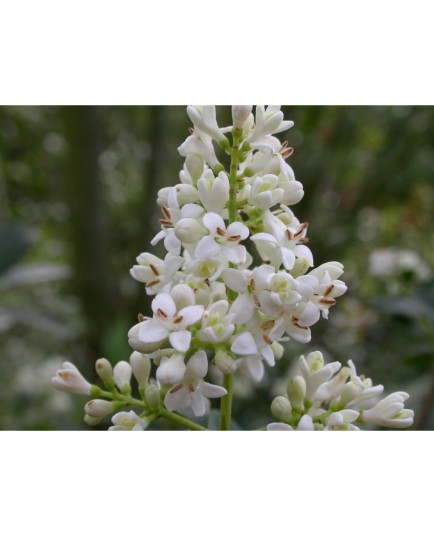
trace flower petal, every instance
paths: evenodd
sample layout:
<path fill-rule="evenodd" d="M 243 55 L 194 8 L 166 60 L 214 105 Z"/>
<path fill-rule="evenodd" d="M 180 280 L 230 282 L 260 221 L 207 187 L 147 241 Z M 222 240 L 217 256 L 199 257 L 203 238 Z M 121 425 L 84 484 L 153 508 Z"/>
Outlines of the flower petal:
<path fill-rule="evenodd" d="M 178 384 L 182 386 L 177 389 L 175 389 L 179 386 L 176 386 L 167 392 L 164 400 L 164 404 L 169 411 L 173 411 L 184 408 L 187 403 L 189 398 L 188 393 L 187 387 L 181 384 Z"/>
<path fill-rule="evenodd" d="M 176 307 L 175 303 L 173 299 L 169 294 L 165 293 L 161 293 L 154 298 L 152 302 L 152 309 L 155 315 L 160 310 L 164 312 L 170 319 L 175 315 L 176 311 Z"/>
<path fill-rule="evenodd" d="M 194 390 L 196 391 L 191 392 L 189 397 L 194 415 L 198 417 L 204 416 L 206 412 L 206 407 L 205 400 L 206 400 L 198 390 Z"/>
<path fill-rule="evenodd" d="M 201 350 L 192 355 L 189 360 L 187 364 L 186 371 L 186 376 L 192 376 L 196 378 L 204 378 L 207 373 L 208 369 L 208 362 L 206 354 L 203 350 Z"/>
<path fill-rule="evenodd" d="M 182 331 L 172 332 L 169 336 L 169 340 L 173 348 L 183 353 L 187 352 L 190 347 L 191 337 L 192 337 L 191 332 L 186 330 Z"/>
<path fill-rule="evenodd" d="M 253 336 L 249 332 L 245 332 L 237 337 L 233 342 L 231 347 L 231 351 L 238 355 L 246 356 L 249 355 L 255 355 L 258 353 L 258 349 L 254 340 Z"/>
<path fill-rule="evenodd" d="M 208 230 L 213 233 L 217 233 L 217 229 L 220 228 L 221 230 L 225 230 L 226 228 L 224 221 L 221 216 L 215 213 L 211 212 L 208 212 L 203 218 L 203 223 Z"/>
<path fill-rule="evenodd" d="M 197 245 L 195 252 L 195 256 L 199 258 L 212 259 L 219 255 L 220 248 L 212 236 L 206 236 L 201 239 Z"/>
<path fill-rule="evenodd" d="M 185 307 L 179 311 L 178 316 L 183 318 L 182 325 L 186 327 L 193 325 L 201 319 L 203 315 L 204 309 L 203 305 L 192 305 Z"/>
<path fill-rule="evenodd" d="M 139 340 L 146 343 L 150 343 L 162 341 L 168 337 L 169 333 L 167 329 L 158 321 L 153 319 L 149 319 L 151 320 L 146 320 L 140 323 L 139 328 Z"/>
<path fill-rule="evenodd" d="M 227 394 L 227 390 L 223 387 L 206 382 L 202 382 L 199 388 L 201 393 L 208 398 L 219 398 L 226 395 Z"/>
<path fill-rule="evenodd" d="M 179 382 L 184 376 L 186 368 L 184 361 L 184 356 L 181 354 L 176 354 L 170 358 L 163 358 L 157 370 L 156 375 L 157 380 L 162 383 L 168 385 L 173 385 Z"/>
<path fill-rule="evenodd" d="M 223 269 L 222 276 L 223 280 L 226 286 L 238 293 L 245 292 L 248 282 L 245 272 L 231 268 Z"/>

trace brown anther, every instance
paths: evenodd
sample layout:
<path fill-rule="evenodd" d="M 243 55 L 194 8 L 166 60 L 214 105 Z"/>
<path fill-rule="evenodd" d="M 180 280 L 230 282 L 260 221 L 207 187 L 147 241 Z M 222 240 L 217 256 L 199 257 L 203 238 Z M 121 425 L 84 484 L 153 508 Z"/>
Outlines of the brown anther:
<path fill-rule="evenodd" d="M 298 319 L 293 319 L 292 324 L 293 322 L 293 325 L 301 329 L 308 330 L 309 328 L 305 326 L 300 325 L 298 321 Z"/>
<path fill-rule="evenodd" d="M 290 241 L 294 239 L 294 236 L 292 232 L 288 229 L 287 228 L 285 233 L 288 240 Z"/>
<path fill-rule="evenodd" d="M 194 132 L 194 129 L 191 127 L 190 128 L 189 126 L 188 131 L 191 136 Z"/>
<path fill-rule="evenodd" d="M 182 316 L 178 316 L 175 318 L 173 323 L 176 324 L 180 324 L 178 323 L 182 322 L 183 318 Z"/>
<path fill-rule="evenodd" d="M 145 316 L 141 313 L 139 313 L 138 316 L 138 320 L 139 322 L 143 322 L 145 320 Z"/>
<path fill-rule="evenodd" d="M 275 323 L 275 321 L 271 319 L 266 321 L 260 326 L 263 331 L 265 331 L 274 327 Z"/>
<path fill-rule="evenodd" d="M 253 300 L 255 304 L 258 308 L 261 308 L 261 304 L 258 298 L 256 297 L 258 296 L 253 296 Z"/>
<path fill-rule="evenodd" d="M 298 244 L 305 244 L 310 242 L 310 239 L 306 237 L 303 237 L 298 240 Z"/>
<path fill-rule="evenodd" d="M 266 335 L 263 335 L 263 340 L 269 345 L 271 345 L 273 341 Z"/>
<path fill-rule="evenodd" d="M 282 144 L 282 149 L 286 148 L 288 146 L 288 142 L 286 139 Z"/>
<path fill-rule="evenodd" d="M 166 207 L 162 206 L 161 209 L 166 219 L 170 221 L 171 219 L 171 214 L 170 210 Z"/>
<path fill-rule="evenodd" d="M 218 229 L 216 230 L 218 235 L 223 237 L 224 235 L 225 237 L 225 231 L 220 228 L 216 228 Z"/>
<path fill-rule="evenodd" d="M 331 283 L 327 288 L 324 293 L 324 297 L 326 297 L 333 291 L 334 287 L 333 283 L 332 285 Z"/>
<path fill-rule="evenodd" d="M 323 305 L 332 306 L 336 304 L 336 300 L 332 298 L 323 298 L 319 300 L 319 303 Z"/>
<path fill-rule="evenodd" d="M 157 311 L 157 315 L 166 319 L 168 318 L 168 316 L 162 309 L 158 309 Z"/>
<path fill-rule="evenodd" d="M 240 239 L 241 238 L 240 235 L 234 235 L 227 238 L 227 240 L 231 242 L 238 242 Z"/>
<path fill-rule="evenodd" d="M 308 222 L 304 222 L 300 227 L 296 233 L 295 233 L 294 237 L 297 237 L 301 235 L 308 227 Z"/>
<path fill-rule="evenodd" d="M 149 266 L 152 271 L 155 275 L 159 276 L 160 274 L 156 267 L 152 264 L 149 265 Z"/>
<path fill-rule="evenodd" d="M 159 223 L 166 228 L 173 228 L 173 222 L 171 220 L 161 219 L 160 218 Z"/>
<path fill-rule="evenodd" d="M 249 281 L 249 285 L 252 290 L 253 291 L 254 291 L 256 287 L 255 280 L 253 278 Z"/>
<path fill-rule="evenodd" d="M 282 157 L 284 159 L 288 158 L 290 156 L 294 153 L 294 148 L 292 147 L 283 148 L 282 149 L 279 153 Z"/>
<path fill-rule="evenodd" d="M 172 394 L 178 391 L 183 388 L 183 384 L 179 384 L 175 386 L 170 390 L 170 393 Z"/>
<path fill-rule="evenodd" d="M 160 279 L 155 279 L 145 284 L 146 287 L 149 288 L 150 288 L 160 283 Z"/>
<path fill-rule="evenodd" d="M 188 386 L 189 393 L 190 391 L 191 393 L 195 391 L 195 388 L 193 384 L 191 382 Z"/>

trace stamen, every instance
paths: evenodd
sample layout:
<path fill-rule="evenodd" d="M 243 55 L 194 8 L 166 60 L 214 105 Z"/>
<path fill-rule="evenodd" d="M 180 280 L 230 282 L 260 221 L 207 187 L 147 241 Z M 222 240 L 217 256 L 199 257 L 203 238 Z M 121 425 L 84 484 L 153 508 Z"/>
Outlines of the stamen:
<path fill-rule="evenodd" d="M 308 228 L 309 224 L 310 223 L 306 222 L 302 224 L 301 225 L 299 229 L 295 234 L 294 237 L 298 237 L 299 236 Z"/>
<path fill-rule="evenodd" d="M 263 340 L 269 345 L 271 345 L 273 341 L 266 335 L 263 335 Z"/>
<path fill-rule="evenodd" d="M 256 298 L 258 297 L 254 295 L 253 298 L 253 300 L 255 304 L 258 308 L 261 308 L 261 304 L 258 298 Z"/>
<path fill-rule="evenodd" d="M 195 388 L 193 384 L 191 382 L 188 386 L 189 393 L 190 391 L 191 393 L 195 391 Z"/>
<path fill-rule="evenodd" d="M 139 322 L 143 322 L 145 320 L 145 316 L 141 313 L 139 313 L 138 316 L 138 320 Z"/>
<path fill-rule="evenodd" d="M 166 319 L 168 318 L 168 316 L 162 309 L 158 309 L 157 311 L 157 315 L 162 317 Z"/>
<path fill-rule="evenodd" d="M 181 316 L 179 316 L 175 318 L 173 323 L 175 324 L 179 324 L 181 321 L 182 323 L 183 317 Z"/>
<path fill-rule="evenodd" d="M 191 127 L 190 128 L 189 126 L 188 131 L 191 136 L 194 132 L 194 129 Z"/>
<path fill-rule="evenodd" d="M 271 319 L 266 321 L 260 326 L 263 331 L 265 331 L 272 328 L 275 324 L 275 320 Z"/>
<path fill-rule="evenodd" d="M 336 300 L 332 298 L 323 298 L 319 300 L 319 302 L 320 304 L 325 305 L 332 306 L 336 304 Z"/>
<path fill-rule="evenodd" d="M 227 240 L 231 242 L 238 242 L 240 239 L 241 238 L 240 235 L 234 235 L 227 238 Z"/>
<path fill-rule="evenodd" d="M 285 233 L 287 237 L 288 240 L 290 241 L 294 239 L 294 235 L 293 234 L 289 229 L 286 229 L 286 233 Z"/>
<path fill-rule="evenodd" d="M 170 390 L 170 393 L 172 394 L 178 391 L 183 388 L 183 384 L 179 384 L 175 386 Z"/>
<path fill-rule="evenodd" d="M 333 291 L 334 287 L 333 283 L 332 285 L 331 283 L 327 288 L 325 292 L 324 293 L 324 297 L 326 297 Z"/>
<path fill-rule="evenodd" d="M 218 235 L 224 237 L 225 235 L 225 231 L 220 228 L 217 228 L 216 231 Z"/>
<path fill-rule="evenodd" d="M 162 206 L 161 209 L 164 215 L 167 220 L 171 220 L 171 214 L 170 210 L 166 207 Z"/>
<path fill-rule="evenodd" d="M 145 284 L 146 287 L 149 288 L 150 288 L 160 283 L 160 279 L 156 278 L 158 279 L 155 279 Z"/>
<path fill-rule="evenodd" d="M 294 318 L 292 322 L 294 326 L 295 326 L 300 329 L 308 330 L 309 328 L 305 326 L 300 325 L 298 319 Z"/>
<path fill-rule="evenodd" d="M 256 287 L 255 280 L 252 278 L 249 283 L 249 285 L 252 290 L 253 291 L 254 291 Z"/>
<path fill-rule="evenodd" d="M 149 266 L 155 275 L 159 276 L 160 274 L 156 267 L 152 264 L 149 265 Z"/>

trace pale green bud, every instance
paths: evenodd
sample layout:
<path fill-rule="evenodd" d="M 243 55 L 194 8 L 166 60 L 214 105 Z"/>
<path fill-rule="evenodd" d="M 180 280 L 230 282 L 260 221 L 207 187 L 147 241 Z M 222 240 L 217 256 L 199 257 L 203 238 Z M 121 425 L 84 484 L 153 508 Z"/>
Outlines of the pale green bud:
<path fill-rule="evenodd" d="M 357 396 L 360 390 L 354 383 L 347 383 L 342 389 L 340 393 L 340 402 L 346 406 L 348 404 Z"/>
<path fill-rule="evenodd" d="M 133 374 L 137 381 L 140 388 L 144 388 L 148 382 L 151 369 L 151 362 L 149 358 L 140 353 L 135 351 L 131 354 L 130 358 L 130 362 Z"/>
<path fill-rule="evenodd" d="M 291 275 L 295 278 L 296 278 L 302 275 L 306 274 L 309 268 L 309 262 L 307 259 L 303 258 L 297 258 L 295 261 L 294 266 L 290 272 Z"/>
<path fill-rule="evenodd" d="M 92 426 L 98 425 L 101 421 L 102 418 L 98 417 L 93 417 L 87 414 L 85 414 L 84 418 L 84 422 L 89 425 Z"/>
<path fill-rule="evenodd" d="M 287 392 L 289 400 L 293 406 L 298 408 L 303 407 L 304 400 L 306 393 L 306 382 L 302 376 L 297 376 L 291 379 L 290 379 L 287 385 Z"/>
<path fill-rule="evenodd" d="M 232 374 L 237 370 L 237 365 L 234 359 L 223 350 L 219 349 L 215 355 L 214 360 L 215 364 L 220 371 L 224 374 Z"/>
<path fill-rule="evenodd" d="M 195 183 L 201 176 L 204 170 L 204 160 L 198 155 L 194 153 L 189 153 L 187 156 L 185 161 L 186 167 L 190 175 Z"/>
<path fill-rule="evenodd" d="M 271 346 L 274 356 L 276 360 L 279 360 L 283 357 L 284 351 L 285 350 L 283 345 L 276 341 L 274 341 Z"/>
<path fill-rule="evenodd" d="M 273 401 L 271 405 L 271 412 L 275 418 L 279 420 L 284 422 L 288 422 L 291 418 L 292 414 L 292 407 L 290 402 L 287 397 L 281 396 L 277 396 Z"/>
<path fill-rule="evenodd" d="M 101 399 L 95 399 L 88 401 L 84 408 L 87 415 L 91 417 L 100 418 L 100 419 L 111 413 L 115 412 L 115 406 L 114 402 Z"/>
<path fill-rule="evenodd" d="M 192 218 L 183 218 L 179 220 L 175 227 L 174 232 L 176 236 L 181 242 L 188 243 L 193 243 L 198 242 L 201 238 L 207 234 L 207 230 L 203 228 L 196 219 Z"/>
<path fill-rule="evenodd" d="M 147 403 L 148 403 L 150 407 L 155 409 L 159 407 L 160 405 L 160 391 L 158 387 L 154 384 L 150 384 L 146 387 L 145 392 L 145 399 Z"/>
<path fill-rule="evenodd" d="M 111 391 L 115 385 L 113 375 L 113 370 L 112 366 L 108 360 L 104 358 L 101 358 L 96 361 L 95 365 L 96 371 L 98 375 L 101 379 L 106 387 Z"/>
<path fill-rule="evenodd" d="M 249 117 L 252 110 L 253 106 L 249 105 L 232 105 L 232 113 L 233 125 L 236 129 L 241 130 Z"/>

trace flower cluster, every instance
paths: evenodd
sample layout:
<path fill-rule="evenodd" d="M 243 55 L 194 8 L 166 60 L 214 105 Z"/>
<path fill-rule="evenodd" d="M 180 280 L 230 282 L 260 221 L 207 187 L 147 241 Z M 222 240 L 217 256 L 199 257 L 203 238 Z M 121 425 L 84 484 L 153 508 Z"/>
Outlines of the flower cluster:
<path fill-rule="evenodd" d="M 114 381 L 108 371 L 103 379 L 108 390 L 105 396 L 112 399 L 104 404 L 93 400 L 85 407 L 89 422 L 132 403 L 129 384 L 132 369 L 142 391 L 141 418 L 122 411 L 113 417 L 114 429 L 139 429 L 158 416 L 174 417 L 174 412 L 191 411 L 196 418 L 205 415 L 212 398 L 221 398 L 221 429 L 229 429 L 233 374 L 237 369 L 249 371 L 250 376 L 258 381 L 262 379 L 266 365 L 273 366 L 282 352 L 281 341 L 290 339 L 303 343 L 311 341 L 311 329 L 322 317 L 327 319 L 330 309 L 348 288 L 342 280 L 343 265 L 333 260 L 314 268 L 314 258 L 307 244 L 308 222 L 300 222 L 290 208 L 303 198 L 303 188 L 287 161 L 294 150 L 275 136 L 291 127 L 293 121 L 285 121 L 279 106 L 257 106 L 254 115 L 252 106 L 232 106 L 233 125 L 222 128 L 217 124 L 215 106 L 188 106 L 187 112 L 193 124 L 188 137 L 177 150 L 185 159 L 177 185 L 160 189 L 157 202 L 161 209 L 160 229 L 150 244 L 163 243 L 166 251 L 163 259 L 147 252 L 141 253 L 130 272 L 133 278 L 143 284 L 148 295 L 153 296 L 151 316 L 141 316 L 128 333 L 129 344 L 134 351 L 130 363 L 122 362 L 126 382 L 121 386 L 114 369 Z M 204 380 L 211 362 L 224 374 L 224 386 L 209 384 Z M 133 363 L 146 360 L 146 382 L 136 376 Z M 148 384 L 151 363 L 156 367 L 155 380 Z M 222 162 L 229 157 L 230 163 L 228 171 Z M 65 388 L 58 377 L 54 385 Z"/>
<path fill-rule="evenodd" d="M 272 431 L 285 430 L 359 430 L 359 424 L 373 425 L 400 429 L 410 426 L 413 422 L 414 411 L 404 408 L 404 403 L 410 396 L 404 392 L 396 392 L 381 398 L 384 389 L 382 385 L 373 385 L 372 380 L 361 375 L 357 375 L 356 369 L 352 361 L 348 360 L 348 367 L 342 367 L 340 362 L 325 363 L 321 352 L 316 351 L 299 358 L 300 374 L 289 380 L 287 387 L 287 396 L 278 396 L 272 401 L 271 409 L 273 416 L 280 421 L 268 425 L 267 429 Z"/>

